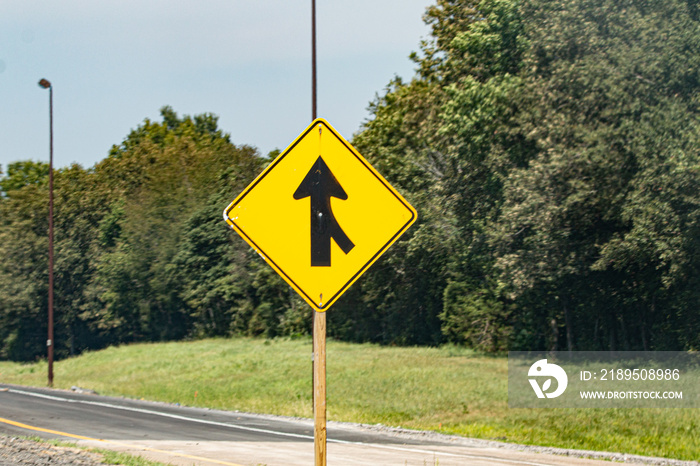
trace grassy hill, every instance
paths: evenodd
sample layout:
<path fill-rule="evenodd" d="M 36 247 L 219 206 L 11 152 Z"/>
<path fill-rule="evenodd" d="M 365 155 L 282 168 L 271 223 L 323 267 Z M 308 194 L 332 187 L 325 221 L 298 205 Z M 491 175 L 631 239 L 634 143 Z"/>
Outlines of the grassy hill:
<path fill-rule="evenodd" d="M 528 444 L 610 451 L 693 460 L 700 458 L 700 412 L 696 409 L 510 409 L 507 405 L 507 358 L 479 354 L 458 347 L 424 348 L 383 347 L 330 341 L 327 348 L 328 382 L 328 420 L 373 423 Z M 101 394 L 179 403 L 185 405 L 304 417 L 311 417 L 311 340 L 210 339 L 190 342 L 127 345 L 84 354 L 55 364 L 55 387 L 68 388 L 74 385 L 95 390 Z M 46 385 L 46 363 L 20 364 L 0 361 L 0 382 L 39 386 Z"/>

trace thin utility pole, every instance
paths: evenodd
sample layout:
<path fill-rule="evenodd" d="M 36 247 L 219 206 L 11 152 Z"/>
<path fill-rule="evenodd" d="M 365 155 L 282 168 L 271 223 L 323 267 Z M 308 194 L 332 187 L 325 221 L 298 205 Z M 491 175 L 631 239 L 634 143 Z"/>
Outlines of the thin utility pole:
<path fill-rule="evenodd" d="M 316 49 L 316 15 L 315 0 L 312 0 L 312 121 L 317 118 L 317 82 Z"/>

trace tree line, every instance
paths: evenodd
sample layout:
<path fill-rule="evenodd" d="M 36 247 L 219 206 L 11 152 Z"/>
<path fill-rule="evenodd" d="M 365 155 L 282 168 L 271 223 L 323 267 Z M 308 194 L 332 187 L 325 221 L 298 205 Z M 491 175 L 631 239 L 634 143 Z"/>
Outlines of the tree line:
<path fill-rule="evenodd" d="M 407 83 L 396 77 L 369 106 L 370 116 L 351 142 L 419 211 L 417 223 L 329 310 L 328 334 L 337 339 L 405 345 L 463 344 L 485 351 L 524 350 L 679 350 L 700 348 L 700 22 L 698 0 L 438 0 L 423 16 L 433 32 L 413 56 L 417 74 Z M 55 265 L 56 351 L 59 358 L 111 344 L 234 335 L 291 336 L 310 333 L 312 310 L 220 219 L 223 208 L 271 161 L 252 147 L 233 144 L 212 114 L 179 117 L 170 107 L 163 107 L 160 122 L 145 120 L 91 169 L 73 165 L 55 172 Z M 0 180 L 0 359 L 29 360 L 44 356 L 47 330 L 47 164 L 25 160 L 8 165 Z"/>

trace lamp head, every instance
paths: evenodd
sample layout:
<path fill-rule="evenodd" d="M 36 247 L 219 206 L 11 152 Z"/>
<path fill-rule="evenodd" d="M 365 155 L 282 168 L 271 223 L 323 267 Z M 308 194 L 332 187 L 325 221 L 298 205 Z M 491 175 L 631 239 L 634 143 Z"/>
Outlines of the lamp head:
<path fill-rule="evenodd" d="M 51 87 L 51 83 L 46 79 L 42 78 L 39 82 L 39 86 L 45 89 L 47 89 Z"/>

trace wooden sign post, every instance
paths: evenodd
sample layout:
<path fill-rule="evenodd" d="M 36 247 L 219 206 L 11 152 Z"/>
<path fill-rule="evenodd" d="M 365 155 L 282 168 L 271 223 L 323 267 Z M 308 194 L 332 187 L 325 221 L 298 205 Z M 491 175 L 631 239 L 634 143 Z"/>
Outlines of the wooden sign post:
<path fill-rule="evenodd" d="M 314 436 L 315 466 L 326 466 L 326 443 L 327 438 L 326 423 L 326 313 L 322 312 L 314 311 L 314 328 L 313 335 L 314 357 L 314 375 L 313 379 L 314 391 Z"/>

